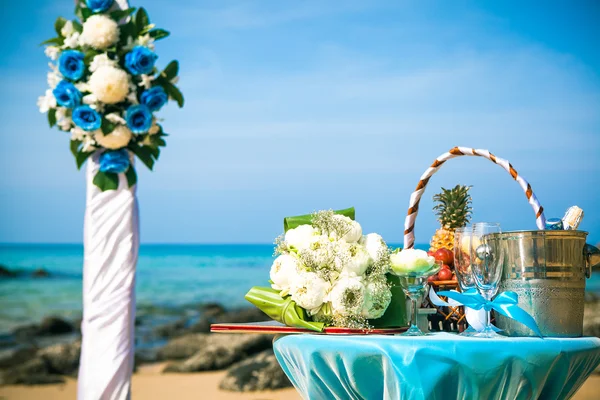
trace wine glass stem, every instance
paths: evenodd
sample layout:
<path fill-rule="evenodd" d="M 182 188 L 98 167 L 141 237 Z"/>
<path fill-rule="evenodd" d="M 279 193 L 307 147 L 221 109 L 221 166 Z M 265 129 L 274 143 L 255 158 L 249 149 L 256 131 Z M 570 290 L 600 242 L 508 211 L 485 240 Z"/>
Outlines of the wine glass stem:
<path fill-rule="evenodd" d="M 417 300 L 413 298 L 412 301 L 412 308 L 411 327 L 418 325 L 417 324 L 418 308 L 417 304 Z"/>
<path fill-rule="evenodd" d="M 491 329 L 491 311 L 487 311 L 485 314 L 485 319 L 486 317 L 485 324 L 485 329 L 487 330 Z"/>

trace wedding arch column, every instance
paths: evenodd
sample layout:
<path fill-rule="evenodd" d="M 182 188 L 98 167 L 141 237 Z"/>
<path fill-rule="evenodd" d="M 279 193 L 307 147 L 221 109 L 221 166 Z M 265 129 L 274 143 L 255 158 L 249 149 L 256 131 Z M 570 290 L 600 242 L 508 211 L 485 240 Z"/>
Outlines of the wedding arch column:
<path fill-rule="evenodd" d="M 84 226 L 83 316 L 82 327 L 82 347 L 78 383 L 78 396 L 79 400 L 125 399 L 130 397 L 130 381 L 133 368 L 134 348 L 135 293 L 135 275 L 139 244 L 139 219 L 135 185 L 129 188 L 125 176 L 120 173 L 118 190 L 102 191 L 91 182 L 99 167 L 98 160 L 100 155 L 96 154 L 88 160 L 87 171 L 87 193 Z"/>
<path fill-rule="evenodd" d="M 78 379 L 78 399 L 82 400 L 127 399 L 131 397 L 131 379 L 134 358 L 135 276 L 139 245 L 139 216 L 135 185 L 130 188 L 124 175 L 119 173 L 119 187 L 115 190 L 102 191 L 93 183 L 93 179 L 99 168 L 99 153 L 97 152 L 87 162 L 86 178 L 87 186 L 84 228 L 83 306 L 82 335 L 82 346 Z M 128 9 L 128 2 L 125 0 L 116 0 L 114 8 Z"/>

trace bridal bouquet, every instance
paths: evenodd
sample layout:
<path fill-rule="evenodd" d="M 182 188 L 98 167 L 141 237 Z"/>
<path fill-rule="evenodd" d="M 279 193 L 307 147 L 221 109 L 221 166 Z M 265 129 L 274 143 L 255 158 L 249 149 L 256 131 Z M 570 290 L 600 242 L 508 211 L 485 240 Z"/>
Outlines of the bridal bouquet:
<path fill-rule="evenodd" d="M 154 42 L 168 36 L 169 32 L 155 27 L 150 21 L 147 12 L 142 8 L 121 9 L 118 4 L 127 2 L 111 0 L 78 0 L 75 11 L 80 20 L 69 20 L 59 17 L 55 23 L 56 37 L 42 43 L 46 45 L 45 54 L 51 59 L 48 77 L 49 90 L 38 101 L 40 112 L 47 114 L 50 127 L 56 126 L 71 135 L 71 147 L 78 169 L 94 151 L 100 151 L 100 169 L 92 182 L 102 190 L 116 189 L 118 185 L 118 174 L 124 173 L 130 187 L 138 180 L 130 158 L 130 152 L 135 154 L 150 170 L 159 156 L 161 147 L 166 145 L 164 138 L 166 134 L 156 114 L 171 98 L 182 108 L 184 101 L 183 96 L 176 86 L 178 70 L 178 61 L 171 61 L 161 72 L 156 64 L 158 56 L 154 50 Z"/>
<path fill-rule="evenodd" d="M 388 247 L 380 235 L 373 233 L 364 236 L 360 224 L 354 220 L 354 209 L 339 211 L 320 211 L 308 216 L 286 218 L 284 225 L 287 232 L 276 240 L 276 258 L 270 270 L 270 288 L 253 288 L 245 297 L 273 318 L 289 325 L 304 327 L 315 330 L 321 330 L 323 326 L 333 326 L 353 328 L 369 328 L 369 320 L 377 320 L 384 315 L 392 299 L 391 285 L 388 281 L 390 254 Z"/>

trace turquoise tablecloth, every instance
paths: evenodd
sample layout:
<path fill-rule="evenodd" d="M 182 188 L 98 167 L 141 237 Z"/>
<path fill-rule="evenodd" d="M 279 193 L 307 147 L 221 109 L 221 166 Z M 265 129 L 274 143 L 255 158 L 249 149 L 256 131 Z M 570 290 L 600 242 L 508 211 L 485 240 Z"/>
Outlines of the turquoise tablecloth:
<path fill-rule="evenodd" d="M 323 399 L 428 399 L 567 399 L 571 397 L 600 362 L 600 338 L 557 339 L 519 338 L 487 339 L 462 337 L 444 333 L 424 337 L 292 335 L 278 337 L 274 344 L 275 354 L 285 372 L 304 399 L 318 400 Z"/>

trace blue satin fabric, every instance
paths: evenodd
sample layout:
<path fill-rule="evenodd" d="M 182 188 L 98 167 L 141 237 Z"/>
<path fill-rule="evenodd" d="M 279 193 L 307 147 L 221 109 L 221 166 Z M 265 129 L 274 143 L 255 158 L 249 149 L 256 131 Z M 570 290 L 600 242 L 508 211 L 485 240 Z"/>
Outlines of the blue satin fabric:
<path fill-rule="evenodd" d="M 570 398 L 600 363 L 600 338 L 513 338 L 491 339 L 463 337 L 446 333 L 441 333 L 422 337 L 380 336 L 376 335 L 360 336 L 291 335 L 278 337 L 274 344 L 275 354 L 283 369 L 303 398 L 312 400 L 381 399 L 441 400 L 452 399 L 553 399 L 562 400 Z"/>

